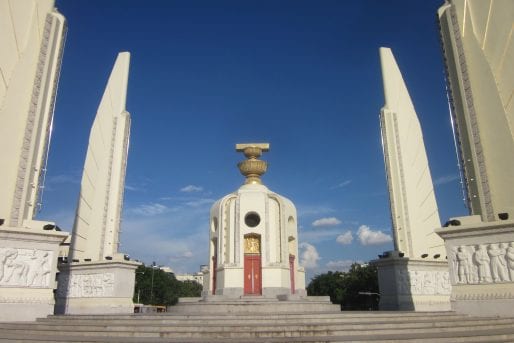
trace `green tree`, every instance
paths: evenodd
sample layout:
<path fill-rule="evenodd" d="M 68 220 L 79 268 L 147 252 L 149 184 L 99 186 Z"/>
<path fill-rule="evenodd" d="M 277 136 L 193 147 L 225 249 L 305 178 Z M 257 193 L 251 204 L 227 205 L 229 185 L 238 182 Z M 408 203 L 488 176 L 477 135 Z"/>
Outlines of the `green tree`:
<path fill-rule="evenodd" d="M 175 305 L 180 297 L 201 296 L 202 286 L 196 282 L 192 281 L 188 281 L 184 282 L 178 281 L 172 273 L 167 273 L 163 271 L 156 266 L 148 266 L 142 265 L 137 268 L 136 273 L 135 292 L 133 300 L 136 303 L 140 303 L 150 305 Z"/>
<path fill-rule="evenodd" d="M 378 285 L 378 276 L 376 267 L 371 265 L 361 265 L 354 262 L 348 272 L 334 272 L 330 271 L 326 273 L 315 276 L 309 284 L 307 288 L 308 295 L 326 296 L 330 296 L 331 301 L 336 304 L 340 304 L 343 310 L 361 310 L 378 309 L 378 295 L 379 290 Z"/>

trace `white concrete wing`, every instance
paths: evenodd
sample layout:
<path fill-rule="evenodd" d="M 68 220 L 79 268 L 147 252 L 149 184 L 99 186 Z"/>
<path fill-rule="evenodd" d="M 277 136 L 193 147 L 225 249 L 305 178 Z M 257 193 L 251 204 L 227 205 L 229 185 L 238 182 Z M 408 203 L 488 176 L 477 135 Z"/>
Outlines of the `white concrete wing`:
<path fill-rule="evenodd" d="M 514 27 L 514 2 L 510 0 L 455 0 L 439 8 L 439 19 L 446 66 L 454 127 L 467 194 L 467 202 L 472 215 L 480 215 L 483 221 L 494 221 L 514 216 L 514 187 L 512 181 L 514 170 L 514 105 Z"/>
<path fill-rule="evenodd" d="M 81 188 L 73 233 L 71 248 L 71 255 L 73 259 L 89 259 L 93 261 L 102 260 L 107 256 L 114 257 L 118 251 L 120 218 L 122 208 L 130 129 L 130 115 L 125 109 L 128 79 L 130 55 L 127 51 L 118 55 L 97 112 L 91 131 L 81 184 Z"/>
<path fill-rule="evenodd" d="M 424 254 L 428 254 L 430 259 L 438 253 L 444 259 L 445 253 L 443 240 L 434 233 L 434 229 L 440 227 L 440 220 L 420 124 L 407 89 L 397 64 L 390 49 L 386 48 L 380 48 L 380 53 L 385 99 L 385 104 L 381 111 L 381 126 L 384 154 L 390 198 L 390 203 L 393 226 L 395 249 L 404 253 L 406 257 L 419 258 Z"/>
<path fill-rule="evenodd" d="M 15 226 L 24 226 L 24 221 L 32 219 L 40 206 L 51 129 L 57 84 L 59 76 L 66 27 L 65 18 L 55 10 L 53 0 L 36 1 L 0 0 L 0 156 L 0 183 L 2 187 L 2 197 L 0 197 L 0 218 L 5 220 L 6 225 Z"/>

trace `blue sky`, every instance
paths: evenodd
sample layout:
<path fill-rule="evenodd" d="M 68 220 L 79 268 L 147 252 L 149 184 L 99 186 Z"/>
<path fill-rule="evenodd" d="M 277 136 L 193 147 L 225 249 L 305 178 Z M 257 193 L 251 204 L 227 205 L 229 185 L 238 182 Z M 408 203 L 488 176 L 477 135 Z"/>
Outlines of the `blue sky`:
<path fill-rule="evenodd" d="M 120 249 L 139 260 L 169 266 L 177 272 L 194 272 L 207 262 L 209 208 L 215 200 L 237 189 L 244 182 L 235 165 L 244 157 L 234 151 L 235 144 L 245 142 L 269 142 L 272 150 L 262 157 L 269 162 L 268 172 L 262 179 L 269 188 L 291 199 L 298 207 L 300 254 L 309 276 L 329 270 L 344 270 L 353 261 L 367 261 L 392 248 L 389 208 L 380 136 L 378 114 L 384 102 L 378 52 L 380 45 L 392 48 L 410 92 L 422 126 L 442 221 L 467 213 L 462 200 L 444 81 L 444 72 L 436 22 L 436 12 L 441 0 L 347 1 L 141 1 L 57 0 L 57 6 L 68 20 L 68 32 L 57 98 L 43 209 L 37 217 L 56 221 L 64 230 L 71 231 L 90 128 L 116 55 L 121 51 L 131 51 L 131 59 L 127 109 L 132 115 L 132 124 Z"/>

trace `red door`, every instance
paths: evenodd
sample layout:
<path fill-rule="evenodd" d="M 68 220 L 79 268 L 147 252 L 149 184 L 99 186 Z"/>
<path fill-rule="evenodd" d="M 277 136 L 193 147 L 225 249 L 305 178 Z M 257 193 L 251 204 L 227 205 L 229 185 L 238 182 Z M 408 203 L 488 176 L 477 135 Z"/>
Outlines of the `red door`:
<path fill-rule="evenodd" d="M 262 286 L 261 275 L 261 255 L 251 255 L 245 254 L 244 261 L 244 278 L 245 276 L 244 285 L 244 295 L 261 295 Z"/>
<path fill-rule="evenodd" d="M 293 255 L 289 255 L 289 259 L 290 275 L 291 293 L 291 294 L 295 294 L 295 279 L 294 266 L 295 256 Z"/>
<path fill-rule="evenodd" d="M 217 274 L 217 257 L 215 254 L 212 258 L 213 264 L 211 271 L 212 269 L 212 294 L 215 295 L 216 288 Z"/>

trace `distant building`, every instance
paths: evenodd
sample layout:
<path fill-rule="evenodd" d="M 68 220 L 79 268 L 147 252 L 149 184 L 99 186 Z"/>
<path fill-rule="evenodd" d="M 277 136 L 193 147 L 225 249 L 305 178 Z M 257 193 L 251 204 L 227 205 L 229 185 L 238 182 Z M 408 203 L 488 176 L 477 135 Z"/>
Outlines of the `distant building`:
<path fill-rule="evenodd" d="M 175 274 L 176 279 L 180 281 L 195 281 L 202 285 L 203 285 L 203 273 L 201 272 L 196 272 L 198 273 L 188 274 Z"/>

